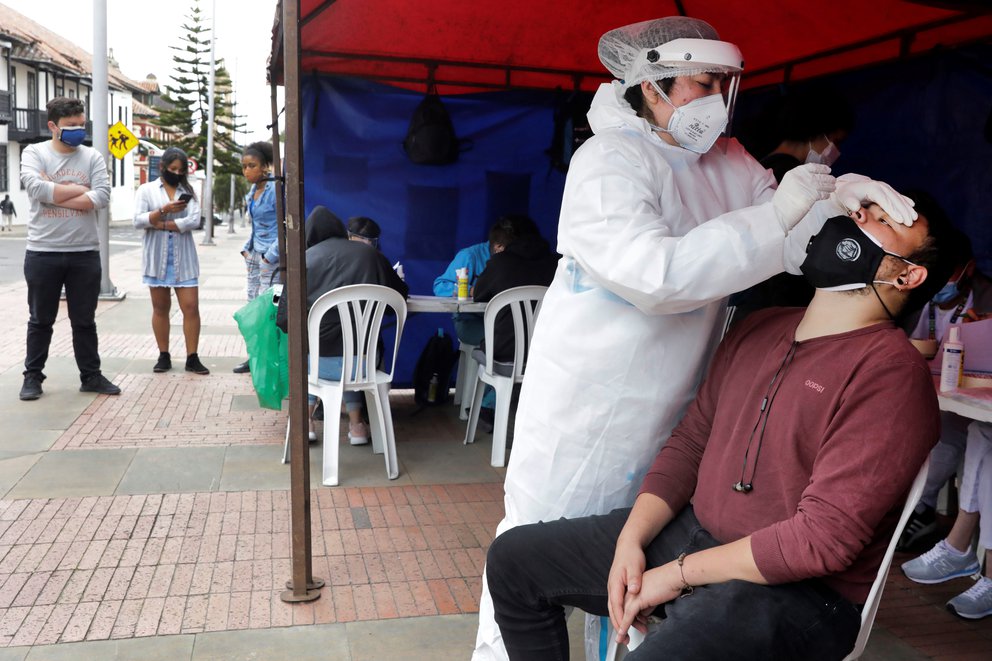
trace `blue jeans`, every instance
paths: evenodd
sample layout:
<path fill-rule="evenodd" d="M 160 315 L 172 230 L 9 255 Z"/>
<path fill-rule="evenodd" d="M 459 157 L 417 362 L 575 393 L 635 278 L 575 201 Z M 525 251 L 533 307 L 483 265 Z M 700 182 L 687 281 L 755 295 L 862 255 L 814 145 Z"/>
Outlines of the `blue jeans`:
<path fill-rule="evenodd" d="M 728 659 L 766 659 L 816 661 L 841 660 L 854 646 L 860 627 L 860 612 L 854 605 L 817 580 L 770 586 L 738 580 L 698 587 L 690 596 L 675 599 L 653 613 L 665 618 L 650 631 L 643 643 L 626 657 L 632 661 L 724 661 Z M 569 648 L 564 606 L 573 606 L 595 615 L 608 616 L 607 583 L 618 537 L 631 510 L 625 509 L 602 515 L 515 527 L 495 539 L 488 552 L 487 577 L 498 623 L 510 660 L 568 660 Z M 689 505 L 645 549 L 647 570 L 665 564 L 684 552 L 689 553 L 720 545 L 699 523 Z"/>
<path fill-rule="evenodd" d="M 340 380 L 343 360 L 341 356 L 335 357 L 327 357 L 321 356 L 318 360 L 318 376 L 323 379 L 332 380 Z M 361 408 L 363 399 L 362 393 L 358 391 L 344 391 L 342 394 L 342 399 L 348 412 Z M 313 406 L 318 399 L 314 396 L 308 394 L 308 403 Z"/>
<path fill-rule="evenodd" d="M 98 251 L 68 252 L 46 252 L 26 250 L 24 262 L 24 274 L 28 289 L 29 319 L 28 323 L 24 375 L 31 373 L 41 376 L 47 361 L 54 323 L 58 313 L 61 290 L 65 288 L 67 308 L 72 331 L 73 349 L 82 382 L 100 373 L 101 362 L 98 351 L 98 342 L 95 315 L 101 284 L 102 270 Z"/>

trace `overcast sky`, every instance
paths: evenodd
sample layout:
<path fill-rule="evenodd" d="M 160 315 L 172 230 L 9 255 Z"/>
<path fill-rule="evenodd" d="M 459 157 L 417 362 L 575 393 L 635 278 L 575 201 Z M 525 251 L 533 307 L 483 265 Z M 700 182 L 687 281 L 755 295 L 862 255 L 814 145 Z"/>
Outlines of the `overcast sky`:
<path fill-rule="evenodd" d="M 239 115 L 245 116 L 247 138 L 239 135 L 239 141 L 270 139 L 271 133 L 264 127 L 271 122 L 270 88 L 266 82 L 266 63 L 271 47 L 271 30 L 277 0 L 200 0 L 199 4 L 205 25 L 210 28 L 212 4 L 216 1 L 216 58 L 224 58 L 235 85 Z M 149 73 L 156 75 L 161 85 L 169 84 L 173 69 L 171 45 L 180 46 L 181 28 L 195 0 L 107 0 L 107 43 L 124 74 L 137 81 L 143 81 Z M 75 43 L 90 53 L 93 49 L 93 6 L 91 0 L 0 0 L 4 4 Z M 280 86 L 280 107 L 282 107 L 282 90 Z"/>

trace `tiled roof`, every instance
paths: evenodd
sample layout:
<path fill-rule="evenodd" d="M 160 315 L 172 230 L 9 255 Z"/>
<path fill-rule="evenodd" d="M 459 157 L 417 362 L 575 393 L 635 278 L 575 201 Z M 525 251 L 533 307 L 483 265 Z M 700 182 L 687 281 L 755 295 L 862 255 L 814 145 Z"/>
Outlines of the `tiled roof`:
<path fill-rule="evenodd" d="M 148 106 L 142 103 L 136 99 L 132 99 L 132 111 L 135 116 L 157 117 L 160 113 L 155 109 Z"/>
<path fill-rule="evenodd" d="M 70 41 L 35 22 L 5 5 L 0 4 L 0 38 L 9 39 L 14 45 L 11 52 L 11 59 L 36 63 L 42 67 L 87 79 L 92 77 L 92 55 Z M 116 67 L 108 66 L 108 84 L 113 89 L 136 91 L 143 91 L 141 85 L 127 77 Z"/>

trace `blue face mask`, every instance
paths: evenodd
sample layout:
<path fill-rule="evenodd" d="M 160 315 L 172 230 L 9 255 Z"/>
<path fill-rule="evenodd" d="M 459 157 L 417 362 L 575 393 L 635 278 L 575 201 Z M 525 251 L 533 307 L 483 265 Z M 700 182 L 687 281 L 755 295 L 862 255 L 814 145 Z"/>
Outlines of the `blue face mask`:
<path fill-rule="evenodd" d="M 953 300 L 959 296 L 958 281 L 951 281 L 944 285 L 940 291 L 933 297 L 933 301 L 938 304 L 944 304 Z"/>
<path fill-rule="evenodd" d="M 65 144 L 72 147 L 77 147 L 81 145 L 85 139 L 86 133 L 85 127 L 59 127 L 59 140 Z"/>

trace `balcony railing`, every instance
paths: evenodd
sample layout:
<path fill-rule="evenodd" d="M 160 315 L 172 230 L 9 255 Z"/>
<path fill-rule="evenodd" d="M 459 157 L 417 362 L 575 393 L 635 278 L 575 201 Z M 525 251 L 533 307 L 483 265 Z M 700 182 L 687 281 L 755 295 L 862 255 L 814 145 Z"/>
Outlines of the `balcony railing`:
<path fill-rule="evenodd" d="M 13 108 L 13 120 L 8 126 L 8 140 L 24 143 L 39 142 L 52 138 L 47 125 L 47 114 L 46 110 L 39 109 Z M 92 145 L 92 121 L 85 121 L 86 135 L 85 142 Z"/>
<path fill-rule="evenodd" d="M 8 91 L 0 91 L 0 124 L 9 124 L 12 119 L 12 102 L 11 93 Z"/>

